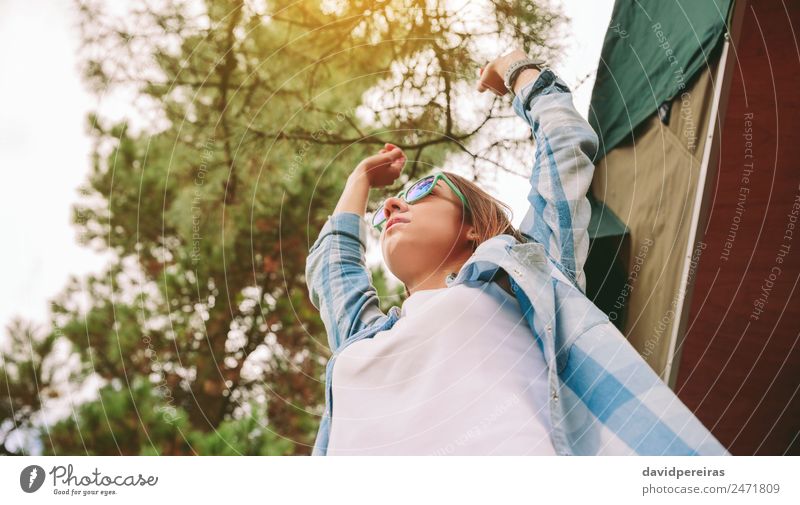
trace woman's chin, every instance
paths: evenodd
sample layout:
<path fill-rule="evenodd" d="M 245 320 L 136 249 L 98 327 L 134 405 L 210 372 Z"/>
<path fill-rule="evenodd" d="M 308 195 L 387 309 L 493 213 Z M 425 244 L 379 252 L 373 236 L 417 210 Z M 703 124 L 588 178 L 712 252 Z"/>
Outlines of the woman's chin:
<path fill-rule="evenodd" d="M 402 264 L 416 255 L 415 248 L 402 239 L 401 234 L 398 233 L 392 236 L 387 235 L 384 239 L 382 245 L 382 253 L 387 266 Z"/>
<path fill-rule="evenodd" d="M 407 223 L 397 223 L 385 230 L 382 239 L 382 244 L 399 244 L 400 239 L 403 235 L 402 229 Z M 392 247 L 396 247 L 395 245 Z"/>

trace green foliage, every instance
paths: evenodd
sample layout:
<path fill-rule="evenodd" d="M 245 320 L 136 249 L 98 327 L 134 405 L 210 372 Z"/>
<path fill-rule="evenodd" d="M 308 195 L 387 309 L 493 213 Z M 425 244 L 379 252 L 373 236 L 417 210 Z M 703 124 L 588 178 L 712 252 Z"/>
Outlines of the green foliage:
<path fill-rule="evenodd" d="M 254 417 L 248 416 L 241 419 L 225 421 L 217 428 L 216 432 L 206 434 L 194 432 L 190 438 L 195 451 L 199 454 L 232 455 L 289 455 L 295 453 L 295 444 L 291 441 L 281 437 L 274 431 L 272 426 L 265 425 Z"/>
<path fill-rule="evenodd" d="M 57 337 L 52 334 L 43 336 L 30 324 L 16 318 L 7 326 L 8 336 L 0 350 L 0 364 L 2 368 L 0 375 L 0 389 L 4 392 L 0 398 L 0 434 L 11 433 L 15 428 L 29 426 L 36 414 L 47 400 L 54 397 L 59 393 L 51 387 L 55 371 L 52 357 Z M 14 454 L 22 452 L 0 443 L 0 454 Z"/>
<path fill-rule="evenodd" d="M 97 455 L 113 454 L 136 455 L 143 452 L 169 454 L 181 454 L 188 453 L 186 441 L 183 436 L 189 429 L 186 414 L 178 409 L 173 409 L 146 378 L 136 376 L 130 385 L 118 379 L 100 389 L 97 400 L 84 403 L 77 408 L 75 412 L 47 429 L 44 435 L 46 455 L 67 455 L 74 454 Z"/>
<path fill-rule="evenodd" d="M 401 306 L 405 298 L 405 291 L 404 287 L 401 283 L 393 288 L 390 288 L 384 268 L 375 268 L 371 270 L 372 283 L 379 295 L 380 307 L 382 311 L 387 312 L 393 306 Z"/>
<path fill-rule="evenodd" d="M 295 444 L 275 433 L 265 420 L 252 413 L 220 423 L 211 433 L 192 429 L 185 411 L 171 405 L 157 386 L 141 377 L 136 377 L 130 387 L 117 381 L 100 389 L 98 400 L 83 403 L 74 414 L 49 427 L 46 434 L 46 455 L 71 454 L 100 455 L 106 454 L 141 455 L 178 455 L 201 454 L 230 455 L 288 455 L 294 452 Z M 255 412 L 264 409 L 252 404 L 248 410 Z"/>

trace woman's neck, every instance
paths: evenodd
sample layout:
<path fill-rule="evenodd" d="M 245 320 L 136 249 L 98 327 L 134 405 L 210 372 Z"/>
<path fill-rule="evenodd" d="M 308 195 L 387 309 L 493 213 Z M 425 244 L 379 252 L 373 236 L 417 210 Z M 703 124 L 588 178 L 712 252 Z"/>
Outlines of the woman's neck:
<path fill-rule="evenodd" d="M 439 266 L 423 275 L 405 282 L 406 287 L 410 295 L 418 291 L 443 288 L 447 287 L 446 280 L 450 274 L 457 274 L 470 255 L 455 259 Z"/>

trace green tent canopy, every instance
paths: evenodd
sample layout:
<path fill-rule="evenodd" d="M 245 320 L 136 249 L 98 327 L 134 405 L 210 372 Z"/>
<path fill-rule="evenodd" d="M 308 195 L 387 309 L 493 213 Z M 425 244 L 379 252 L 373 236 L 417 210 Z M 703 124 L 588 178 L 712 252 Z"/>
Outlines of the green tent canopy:
<path fill-rule="evenodd" d="M 725 32 L 729 13 L 733 0 L 616 0 L 603 46 L 589 111 L 589 122 L 600 138 L 600 157 L 612 149 L 643 121 L 658 110 L 661 105 L 684 92 L 697 72 L 707 67 L 715 50 L 719 48 Z"/>
<path fill-rule="evenodd" d="M 588 227 L 588 231 L 590 239 L 594 239 L 615 236 L 620 236 L 629 232 L 627 227 L 608 206 L 594 197 L 590 191 L 587 195 L 591 205 L 591 215 Z"/>

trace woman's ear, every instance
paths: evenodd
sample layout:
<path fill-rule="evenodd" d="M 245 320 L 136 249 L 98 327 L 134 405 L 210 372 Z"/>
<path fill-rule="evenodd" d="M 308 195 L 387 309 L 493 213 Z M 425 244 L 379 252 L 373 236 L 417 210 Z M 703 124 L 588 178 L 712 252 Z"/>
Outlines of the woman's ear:
<path fill-rule="evenodd" d="M 479 238 L 477 233 L 474 228 L 471 227 L 467 234 L 467 238 L 472 242 L 472 246 L 473 252 L 477 247 Z"/>

